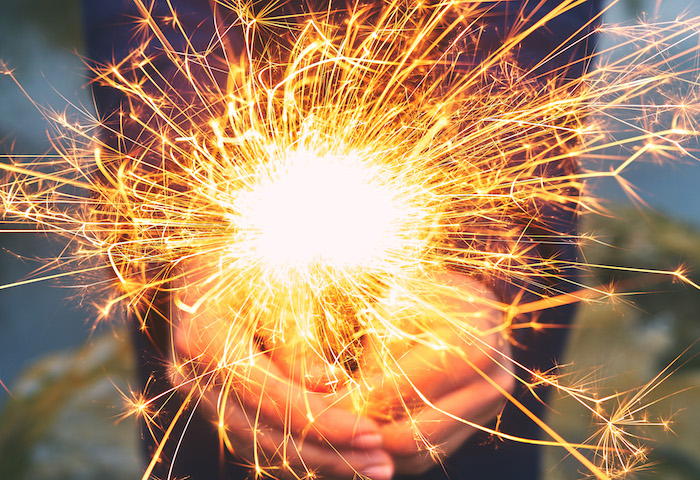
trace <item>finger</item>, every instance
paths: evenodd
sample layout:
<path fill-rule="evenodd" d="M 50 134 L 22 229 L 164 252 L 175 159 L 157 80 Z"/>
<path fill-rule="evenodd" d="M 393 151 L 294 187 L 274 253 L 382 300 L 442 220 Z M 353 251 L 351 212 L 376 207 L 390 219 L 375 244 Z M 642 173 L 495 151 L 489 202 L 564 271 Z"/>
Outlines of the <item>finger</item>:
<path fill-rule="evenodd" d="M 222 418 L 220 433 L 226 436 L 228 443 L 235 453 L 250 460 L 253 466 L 261 471 L 268 469 L 275 475 L 286 472 L 289 477 L 307 476 L 311 473 L 327 478 L 343 478 L 348 479 L 359 473 L 375 480 L 389 480 L 393 474 L 393 463 L 390 456 L 380 449 L 339 449 L 329 442 L 322 443 L 310 442 L 303 438 L 299 439 L 293 435 L 284 426 L 281 430 L 278 425 L 266 425 L 256 411 L 252 411 L 237 403 L 237 398 L 224 396 L 221 390 L 205 386 L 201 393 L 201 407 L 209 412 Z"/>
<path fill-rule="evenodd" d="M 249 411 L 255 411 L 261 422 L 281 430 L 285 429 L 292 435 L 305 438 L 316 443 L 329 443 L 337 448 L 359 448 L 372 449 L 381 447 L 382 438 L 378 425 L 373 420 L 351 411 L 344 407 L 334 406 L 336 397 L 308 391 L 289 379 L 265 354 L 255 351 L 247 365 L 240 364 L 222 368 L 218 363 L 199 365 L 199 373 L 216 372 L 218 387 L 236 397 L 238 402 Z M 176 347 L 185 341 L 179 339 L 175 341 Z M 176 332 L 176 338 L 183 335 Z"/>
<path fill-rule="evenodd" d="M 335 397 L 308 391 L 286 378 L 282 372 L 264 354 L 256 360 L 256 365 L 246 372 L 242 379 L 235 371 L 230 374 L 230 388 L 237 390 L 241 401 L 247 407 L 256 408 L 259 414 L 266 422 L 279 425 L 284 424 L 291 434 L 297 436 L 302 435 L 318 443 L 327 442 L 339 448 L 362 445 L 366 448 L 375 448 L 381 446 L 381 436 L 378 425 L 374 421 L 348 409 L 334 406 Z"/>
<path fill-rule="evenodd" d="M 441 398 L 470 384 L 482 381 L 479 371 L 494 374 L 510 365 L 508 357 L 510 350 L 507 345 L 501 347 L 505 352 L 478 344 L 473 344 L 464 352 L 438 352 L 426 347 L 416 347 L 393 366 L 389 372 L 366 381 L 373 386 L 366 394 L 366 400 L 376 419 L 385 421 L 406 415 L 406 413 L 424 407 L 426 402 Z"/>
<path fill-rule="evenodd" d="M 371 381 L 376 386 L 369 395 L 376 398 L 391 398 L 400 393 L 404 401 L 410 404 L 418 400 L 417 391 L 429 398 L 438 398 L 477 379 L 479 375 L 474 367 L 485 370 L 498 361 L 502 361 L 504 354 L 494 347 L 480 342 L 466 343 L 462 346 L 454 345 L 455 341 L 448 350 L 438 351 L 429 347 L 416 346 L 408 353 L 399 358 L 393 355 L 384 358 L 383 363 L 386 371 L 379 375 L 380 380 Z M 455 337 L 455 333 L 451 333 L 441 338 Z M 502 350 L 508 350 L 503 345 Z M 440 380 L 436 382 L 436 375 Z"/>
<path fill-rule="evenodd" d="M 502 321 L 502 313 L 495 308 L 495 297 L 486 287 L 465 275 L 454 273 L 441 273 L 436 280 L 441 285 L 432 296 L 433 300 L 422 305 L 419 319 L 410 321 L 419 325 L 420 341 L 412 341 L 410 336 L 389 342 L 382 338 L 368 336 L 366 340 L 365 366 L 363 372 L 372 388 L 368 393 L 368 398 L 375 400 L 394 400 L 388 407 L 402 408 L 398 401 L 421 404 L 419 392 L 429 398 L 438 398 L 476 379 L 478 375 L 473 366 L 484 370 L 495 360 L 500 362 L 508 351 L 508 346 L 499 333 L 491 329 Z M 398 324 L 397 328 L 408 330 L 418 328 L 412 324 L 405 328 Z M 441 381 L 435 381 L 437 371 Z"/>
<path fill-rule="evenodd" d="M 479 382 L 475 382 L 441 398 L 419 412 L 397 423 L 386 425 L 383 429 L 385 450 L 392 454 L 397 460 L 397 465 L 406 465 L 399 460 L 410 457 L 420 458 L 424 462 L 434 455 L 450 455 L 470 436 L 478 430 L 485 427 L 502 409 L 505 399 L 501 389 L 508 391 L 514 388 L 514 380 L 511 372 L 505 368 L 486 373 L 498 387 L 483 379 Z"/>

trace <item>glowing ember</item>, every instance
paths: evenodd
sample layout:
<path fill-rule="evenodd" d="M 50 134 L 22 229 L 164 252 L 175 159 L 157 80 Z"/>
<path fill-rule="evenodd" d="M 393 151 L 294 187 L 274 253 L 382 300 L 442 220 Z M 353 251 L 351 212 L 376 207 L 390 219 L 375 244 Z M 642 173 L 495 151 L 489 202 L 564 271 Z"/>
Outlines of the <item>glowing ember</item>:
<path fill-rule="evenodd" d="M 263 262 L 305 269 L 312 265 L 349 269 L 371 268 L 374 263 L 403 248 L 403 243 L 413 239 L 405 232 L 411 232 L 418 215 L 411 215 L 407 198 L 397 198 L 397 191 L 392 184 L 379 185 L 378 180 L 390 178 L 390 173 L 381 174 L 354 156 L 337 157 L 317 156 L 310 152 L 293 152 L 285 161 L 273 165 L 276 171 L 262 172 L 252 191 L 243 192 L 235 198 L 233 207 L 240 211 L 241 219 L 231 220 L 249 235 L 253 253 Z"/>

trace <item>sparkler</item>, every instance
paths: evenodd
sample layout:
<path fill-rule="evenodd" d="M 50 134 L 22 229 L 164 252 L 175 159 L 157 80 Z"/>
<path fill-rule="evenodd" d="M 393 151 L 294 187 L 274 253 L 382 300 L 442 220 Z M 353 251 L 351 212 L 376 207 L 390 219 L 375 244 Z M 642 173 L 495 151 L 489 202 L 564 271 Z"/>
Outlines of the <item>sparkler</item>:
<path fill-rule="evenodd" d="M 559 249 L 586 241 L 556 220 L 599 208 L 594 199 L 583 194 L 585 179 L 620 176 L 630 164 L 646 156 L 664 157 L 684 153 L 683 141 L 696 136 L 694 82 L 686 99 L 671 99 L 672 84 L 694 70 L 668 71 L 667 47 L 696 33 L 700 19 L 620 30 L 623 47 L 639 47 L 614 61 L 606 51 L 596 69 L 579 75 L 592 58 L 561 61 L 590 39 L 585 27 L 534 65 L 518 65 L 518 44 L 582 2 L 568 0 L 515 26 L 493 51 L 480 52 L 495 8 L 494 2 L 390 3 L 380 8 L 355 6 L 344 12 L 321 11 L 290 19 L 242 2 L 220 2 L 225 15 L 214 18 L 217 35 L 208 51 L 193 46 L 174 10 L 167 26 L 160 23 L 141 0 L 137 0 L 144 43 L 123 61 L 95 69 L 97 82 L 122 92 L 128 103 L 108 118 L 78 122 L 57 114 L 55 146 L 61 158 L 1 164 L 7 175 L 0 190 L 6 223 L 34 225 L 70 238 L 76 247 L 59 259 L 63 271 L 46 277 L 110 271 L 114 278 L 99 309 L 105 317 L 120 303 L 143 319 L 149 310 L 163 310 L 155 298 L 165 292 L 175 308 L 159 314 L 175 322 L 193 358 L 172 357 L 173 366 L 196 399 L 215 383 L 225 394 L 241 387 L 259 391 L 272 375 L 260 366 L 264 356 L 307 391 L 325 393 L 346 407 L 389 423 L 433 409 L 445 418 L 456 417 L 415 386 L 404 367 L 411 348 L 417 345 L 473 368 L 547 432 L 552 440 L 522 438 L 458 417 L 460 422 L 507 439 L 565 447 L 598 478 L 613 478 L 640 456 L 612 417 L 600 446 L 571 445 L 516 400 L 494 376 L 511 377 L 529 389 L 543 383 L 558 388 L 601 415 L 591 395 L 511 360 L 508 344 L 516 330 L 557 327 L 521 320 L 528 314 L 564 304 L 620 294 L 579 284 L 575 272 L 591 267 L 560 256 Z M 286 450 L 270 460 L 255 446 L 252 466 L 260 474 L 313 475 L 289 468 Z M 138 399 L 133 408 L 153 426 L 159 423 L 150 406 L 161 399 Z M 498 300 L 486 287 L 509 283 L 521 292 L 514 300 Z M 626 151 L 607 171 L 601 155 L 612 146 Z M 440 450 L 421 434 L 416 421 L 417 442 L 438 459 Z M 219 396 L 223 442 L 232 448 L 223 422 L 226 403 L 235 399 Z M 280 40 L 260 48 L 261 31 L 278 33 Z M 598 467 L 579 451 L 597 448 L 602 461 Z M 493 364 L 481 370 L 471 359 L 475 350 Z M 646 102 L 649 92 L 669 96 L 660 105 Z M 242 53 L 230 46 L 236 31 L 244 38 Z M 682 271 L 658 273 L 692 284 Z M 183 49 L 171 44 L 172 30 L 182 36 Z M 621 124 L 628 133 L 623 140 L 614 136 Z M 170 440 L 167 425 L 159 446 Z M 163 51 L 153 56 L 152 43 Z M 158 454 L 143 477 L 148 478 Z"/>

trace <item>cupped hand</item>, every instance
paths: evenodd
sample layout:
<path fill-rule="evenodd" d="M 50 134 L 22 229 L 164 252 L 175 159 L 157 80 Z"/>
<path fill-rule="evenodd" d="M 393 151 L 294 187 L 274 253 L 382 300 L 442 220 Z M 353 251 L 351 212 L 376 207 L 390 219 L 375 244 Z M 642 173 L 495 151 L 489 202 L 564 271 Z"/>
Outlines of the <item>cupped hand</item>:
<path fill-rule="evenodd" d="M 429 284 L 439 285 L 421 297 L 427 301 L 420 301 L 421 325 L 430 332 L 412 332 L 410 325 L 406 327 L 408 341 L 400 339 L 389 345 L 384 341 L 368 345 L 366 359 L 370 388 L 366 395 L 367 409 L 380 422 L 384 448 L 393 458 L 397 473 L 413 475 L 423 473 L 454 452 L 472 435 L 480 429 L 487 428 L 502 409 L 506 400 L 504 393 L 512 391 L 515 385 L 514 367 L 509 359 L 510 350 L 499 304 L 492 292 L 481 283 L 466 275 L 453 272 L 443 272 L 434 275 Z M 415 288 L 412 295 L 420 294 L 421 288 Z"/>
<path fill-rule="evenodd" d="M 346 406 L 339 406 L 342 393 L 315 392 L 305 386 L 302 379 L 290 374 L 293 370 L 282 368 L 273 361 L 276 356 L 262 351 L 243 319 L 230 320 L 235 311 L 219 298 L 216 302 L 203 302 L 195 311 L 179 308 L 174 313 L 173 348 L 179 361 L 173 372 L 173 382 L 193 397 L 208 418 L 218 423 L 220 435 L 229 449 L 256 470 L 268 473 L 278 478 L 306 478 L 310 476 L 333 479 L 351 479 L 357 474 L 376 480 L 389 480 L 393 474 L 393 460 L 382 448 L 383 440 L 381 430 L 377 422 Z M 179 291 L 187 301 L 187 280 L 185 276 Z M 196 297 L 199 292 L 189 291 L 189 297 Z"/>
<path fill-rule="evenodd" d="M 195 389 L 207 414 L 219 423 L 221 433 L 229 448 L 255 468 L 266 469 L 275 477 L 307 477 L 310 473 L 323 478 L 351 479 L 358 473 L 375 480 L 390 479 L 393 473 L 420 474 L 457 450 L 472 435 L 493 420 L 506 402 L 504 393 L 512 390 L 515 382 L 507 344 L 498 330 L 502 319 L 495 297 L 484 285 L 461 273 L 445 272 L 433 275 L 427 286 L 432 292 L 413 289 L 411 295 L 421 318 L 418 330 L 399 321 L 393 326 L 408 333 L 407 337 L 393 341 L 366 334 L 358 389 L 326 384 L 334 375 L 316 353 L 304 349 L 304 342 L 282 342 L 273 348 L 256 340 L 242 317 L 228 322 L 225 303 L 203 304 L 194 314 L 178 309 L 173 346 L 180 356 L 191 361 L 198 378 L 178 376 L 183 389 Z"/>

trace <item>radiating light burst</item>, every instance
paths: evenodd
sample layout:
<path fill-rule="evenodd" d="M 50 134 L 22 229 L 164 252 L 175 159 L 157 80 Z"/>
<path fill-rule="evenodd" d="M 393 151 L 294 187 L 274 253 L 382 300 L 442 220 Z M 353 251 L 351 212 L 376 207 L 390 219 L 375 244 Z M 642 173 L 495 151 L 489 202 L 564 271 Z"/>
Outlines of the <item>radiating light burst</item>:
<path fill-rule="evenodd" d="M 239 246 L 250 244 L 250 256 L 270 265 L 272 270 L 279 271 L 281 266 L 289 269 L 308 270 L 314 265 L 335 269 L 386 270 L 416 258 L 426 247 L 425 233 L 415 226 L 428 224 L 429 205 L 422 208 L 418 205 L 422 192 L 421 187 L 400 182 L 405 177 L 390 169 L 366 165 L 357 154 L 335 157 L 320 156 L 308 151 L 291 153 L 286 161 L 271 164 L 277 171 L 261 173 L 250 192 L 237 193 L 232 209 L 241 211 L 240 218 L 231 218 L 232 224 L 241 229 L 250 238 L 241 242 L 234 242 L 231 248 L 235 257 L 240 259 Z"/>
<path fill-rule="evenodd" d="M 581 285 L 576 275 L 592 266 L 563 257 L 559 250 L 591 239 L 573 232 L 565 219 L 600 208 L 583 186 L 588 178 L 615 177 L 625 188 L 624 171 L 632 163 L 652 156 L 663 160 L 687 153 L 683 142 L 696 137 L 697 88 L 696 45 L 684 52 L 691 59 L 670 70 L 670 47 L 697 34 L 700 19 L 625 27 L 604 27 L 620 35 L 621 56 L 599 51 L 595 69 L 584 70 L 595 58 L 576 58 L 571 52 L 592 39 L 585 27 L 534 65 L 519 65 L 518 45 L 582 2 L 566 0 L 547 13 L 534 4 L 496 45 L 485 40 L 500 2 L 455 1 L 435 4 L 395 1 L 379 7 L 356 5 L 343 12 L 319 11 L 293 17 L 246 2 L 221 2 L 212 20 L 216 34 L 205 51 L 194 45 L 174 10 L 165 21 L 152 15 L 150 5 L 136 0 L 143 45 L 118 63 L 95 68 L 98 83 L 119 90 L 127 99 L 120 109 L 98 120 L 81 111 L 76 119 L 54 114 L 56 155 L 28 161 L 16 157 L 0 165 L 7 173 L 0 190 L 6 224 L 28 226 L 71 238 L 71 247 L 56 260 L 57 269 L 39 272 L 37 279 L 110 272 L 115 281 L 94 280 L 108 298 L 98 306 L 106 317 L 121 303 L 141 319 L 157 310 L 202 347 L 188 359 L 173 354 L 173 370 L 192 400 L 201 399 L 211 384 L 222 385 L 224 395 L 243 385 L 265 397 L 263 385 L 280 379 L 266 367 L 270 361 L 306 390 L 326 393 L 340 404 L 385 422 L 409 420 L 423 449 L 439 460 L 442 452 L 422 432 L 426 411 L 453 418 L 414 385 L 404 362 L 415 345 L 442 354 L 434 369 L 465 365 L 480 374 L 543 429 L 551 440 L 521 438 L 463 418 L 458 421 L 506 439 L 564 447 L 598 478 L 613 478 L 635 466 L 643 450 L 625 440 L 628 410 L 605 417 L 597 399 L 581 386 L 567 385 L 553 373 L 541 374 L 509 358 L 513 330 L 555 328 L 527 315 L 563 304 L 621 296 L 608 289 Z M 567 442 L 509 393 L 505 376 L 529 389 L 548 384 L 571 396 L 607 422 L 599 441 L 577 446 Z M 251 466 L 260 475 L 314 476 L 312 467 L 291 469 L 286 448 L 299 449 L 290 433 L 274 459 L 255 448 Z M 158 424 L 158 404 L 168 395 L 134 401 L 133 412 L 143 416 L 161 446 L 143 478 L 148 478 L 173 427 Z M 224 419 L 225 405 L 237 397 L 222 395 L 219 400 L 221 442 L 232 449 Z M 507 302 L 489 292 L 496 284 L 509 284 L 521 292 Z M 667 275 L 697 287 L 682 271 L 638 271 Z M 488 368 L 472 363 L 470 351 L 479 351 L 493 362 Z M 580 452 L 597 449 L 597 465 Z M 399 408 L 385 398 L 402 398 Z"/>

